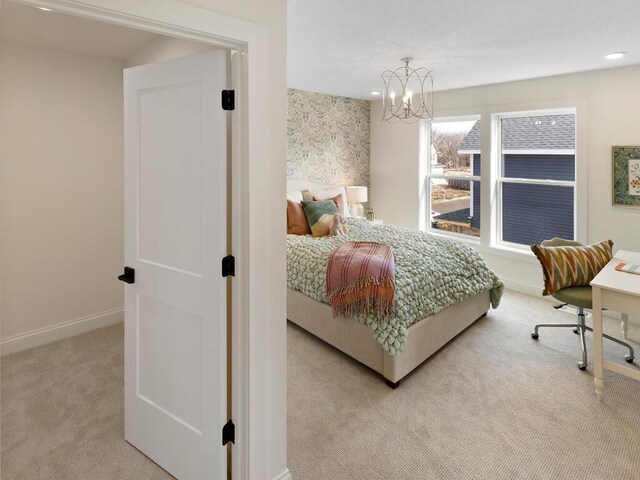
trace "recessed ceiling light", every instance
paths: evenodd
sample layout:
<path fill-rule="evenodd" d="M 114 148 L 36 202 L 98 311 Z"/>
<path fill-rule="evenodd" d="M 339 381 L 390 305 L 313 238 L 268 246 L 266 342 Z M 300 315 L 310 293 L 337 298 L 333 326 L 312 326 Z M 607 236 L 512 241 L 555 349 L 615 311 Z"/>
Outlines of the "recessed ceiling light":
<path fill-rule="evenodd" d="M 378 91 L 373 91 L 371 92 L 370 93 L 370 94 L 376 96 L 380 95 L 380 92 Z"/>
<path fill-rule="evenodd" d="M 618 59 L 623 57 L 624 56 L 626 52 L 615 52 L 605 55 L 605 59 L 610 60 Z"/>
<path fill-rule="evenodd" d="M 37 7 L 39 10 L 47 12 L 52 12 L 53 10 L 49 8 L 43 7 Z"/>

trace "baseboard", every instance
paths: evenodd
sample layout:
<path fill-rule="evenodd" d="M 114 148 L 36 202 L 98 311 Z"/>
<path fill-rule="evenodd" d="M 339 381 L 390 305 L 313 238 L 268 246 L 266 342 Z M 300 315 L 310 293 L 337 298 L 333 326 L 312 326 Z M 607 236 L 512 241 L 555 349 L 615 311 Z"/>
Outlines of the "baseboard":
<path fill-rule="evenodd" d="M 273 479 L 274 480 L 292 480 L 292 476 L 288 469 L 285 469 L 281 474 Z"/>
<path fill-rule="evenodd" d="M 119 308 L 107 311 L 36 330 L 6 338 L 0 341 L 0 353 L 2 356 L 30 348 L 42 345 L 103 327 L 122 322 L 124 318 L 124 312 L 123 308 Z"/>
<path fill-rule="evenodd" d="M 504 284 L 506 289 L 511 290 L 522 293 L 532 296 L 541 296 L 542 292 L 542 286 L 536 286 L 532 285 L 522 282 L 506 278 L 501 278 Z"/>

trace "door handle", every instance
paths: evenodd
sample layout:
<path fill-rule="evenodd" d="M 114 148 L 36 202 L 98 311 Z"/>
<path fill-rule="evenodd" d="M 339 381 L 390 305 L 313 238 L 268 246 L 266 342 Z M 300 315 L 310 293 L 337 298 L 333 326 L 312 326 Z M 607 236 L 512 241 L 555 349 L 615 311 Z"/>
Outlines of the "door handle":
<path fill-rule="evenodd" d="M 118 280 L 122 281 L 128 284 L 132 284 L 135 283 L 135 271 L 133 268 L 124 266 L 124 272 L 122 275 L 118 276 Z"/>

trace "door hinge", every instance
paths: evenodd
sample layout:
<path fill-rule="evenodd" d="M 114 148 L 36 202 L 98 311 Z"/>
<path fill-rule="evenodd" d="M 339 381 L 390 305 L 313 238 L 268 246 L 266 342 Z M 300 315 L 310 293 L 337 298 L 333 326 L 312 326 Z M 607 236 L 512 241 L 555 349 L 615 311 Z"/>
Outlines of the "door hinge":
<path fill-rule="evenodd" d="M 232 420 L 230 420 L 223 426 L 222 433 L 222 445 L 225 446 L 230 442 L 235 444 L 235 426 Z"/>
<path fill-rule="evenodd" d="M 235 90 L 222 90 L 221 98 L 222 102 L 222 110 L 235 110 Z"/>
<path fill-rule="evenodd" d="M 224 277 L 231 276 L 235 276 L 235 256 L 229 255 L 222 259 L 222 276 Z"/>

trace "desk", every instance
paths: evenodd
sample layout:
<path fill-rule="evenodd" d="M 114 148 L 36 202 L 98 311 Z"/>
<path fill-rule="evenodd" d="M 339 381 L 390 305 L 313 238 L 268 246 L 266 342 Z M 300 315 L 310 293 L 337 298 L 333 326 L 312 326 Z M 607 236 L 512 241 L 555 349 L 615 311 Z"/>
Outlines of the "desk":
<path fill-rule="evenodd" d="M 602 314 L 603 308 L 627 314 L 640 315 L 640 275 L 621 272 L 615 270 L 615 266 L 621 262 L 626 262 L 640 264 L 640 253 L 625 251 L 618 251 L 615 256 L 597 276 L 591 281 L 593 301 L 593 329 L 594 377 L 595 391 L 598 400 L 602 400 L 603 390 L 603 372 L 604 368 L 608 369 L 635 379 L 640 380 L 640 371 L 603 359 Z"/>

